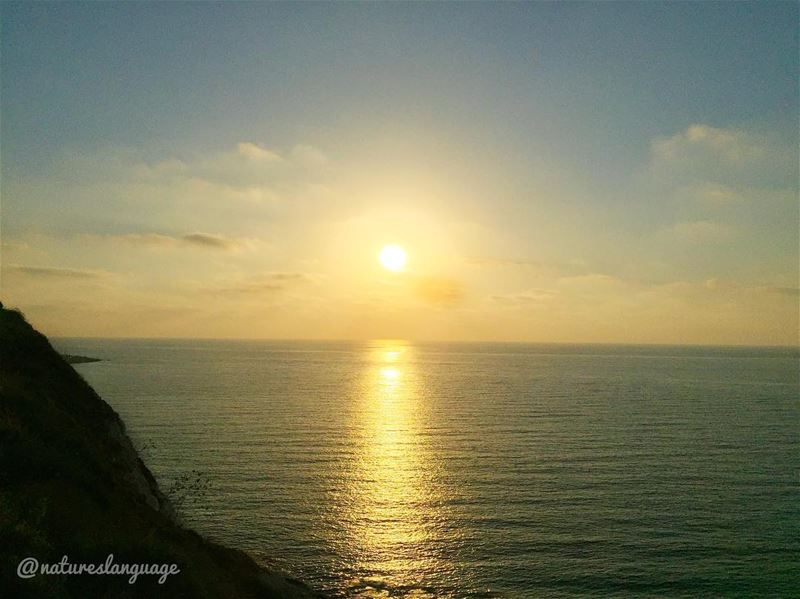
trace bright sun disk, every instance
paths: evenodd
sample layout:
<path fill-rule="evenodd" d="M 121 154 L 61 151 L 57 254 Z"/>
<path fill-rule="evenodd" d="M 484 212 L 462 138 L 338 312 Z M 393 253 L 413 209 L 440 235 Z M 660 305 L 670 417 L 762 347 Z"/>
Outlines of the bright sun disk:
<path fill-rule="evenodd" d="M 407 257 L 405 250 L 397 244 L 391 244 L 383 247 L 379 255 L 379 260 L 383 267 L 394 272 L 400 272 L 405 268 Z"/>

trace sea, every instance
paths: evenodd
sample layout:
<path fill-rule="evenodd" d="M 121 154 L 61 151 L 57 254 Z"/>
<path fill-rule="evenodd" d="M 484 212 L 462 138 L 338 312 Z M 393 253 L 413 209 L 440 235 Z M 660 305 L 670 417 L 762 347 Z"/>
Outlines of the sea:
<path fill-rule="evenodd" d="M 136 447 L 189 526 L 215 541 L 245 550 L 264 565 L 284 571 L 335 598 L 742 597 L 800 597 L 800 354 L 797 348 L 698 347 L 517 344 L 419 344 L 396 340 L 357 342 L 100 339 L 56 339 L 57 350 L 104 360 L 74 366 L 123 419 Z"/>

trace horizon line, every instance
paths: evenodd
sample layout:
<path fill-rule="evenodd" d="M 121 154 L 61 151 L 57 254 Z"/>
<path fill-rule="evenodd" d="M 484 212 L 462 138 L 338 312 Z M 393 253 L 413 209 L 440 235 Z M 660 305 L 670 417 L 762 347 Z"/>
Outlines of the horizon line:
<path fill-rule="evenodd" d="M 730 349 L 735 348 L 800 350 L 800 341 L 796 344 L 754 344 L 736 343 L 732 344 L 708 343 L 625 342 L 605 341 L 545 341 L 523 340 L 447 340 L 425 339 L 408 339 L 393 337 L 350 338 L 296 338 L 274 337 L 210 337 L 168 336 L 88 336 L 48 335 L 49 339 L 101 340 L 177 341 L 230 341 L 267 342 L 304 342 L 347 343 L 394 342 L 410 344 L 461 344 L 465 345 L 476 344 L 516 345 L 587 346 L 644 347 L 665 347 L 721 348 Z"/>

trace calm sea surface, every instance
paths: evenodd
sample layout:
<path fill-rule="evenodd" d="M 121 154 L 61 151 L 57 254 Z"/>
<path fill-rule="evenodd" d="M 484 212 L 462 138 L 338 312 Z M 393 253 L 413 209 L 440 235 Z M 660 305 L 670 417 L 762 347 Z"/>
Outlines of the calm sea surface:
<path fill-rule="evenodd" d="M 186 521 L 208 537 L 239 548 L 339 597 L 556 597 L 596 595 L 655 596 L 800 596 L 800 364 L 797 350 L 649 347 L 514 345 L 413 345 L 402 342 L 342 343 L 60 339 L 55 344 L 61 350 L 107 360 L 75 367 L 122 416 L 134 441 L 164 489 L 193 469 L 202 473 L 206 493 L 184 498 Z"/>

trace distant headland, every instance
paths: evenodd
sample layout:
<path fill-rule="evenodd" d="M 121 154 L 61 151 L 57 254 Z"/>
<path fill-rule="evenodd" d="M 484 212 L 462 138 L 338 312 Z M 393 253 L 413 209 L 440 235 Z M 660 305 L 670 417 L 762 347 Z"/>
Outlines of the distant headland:
<path fill-rule="evenodd" d="M 96 358 L 78 355 L 68 354 L 62 354 L 62 358 L 69 364 L 90 363 L 104 361 L 100 358 Z"/>

